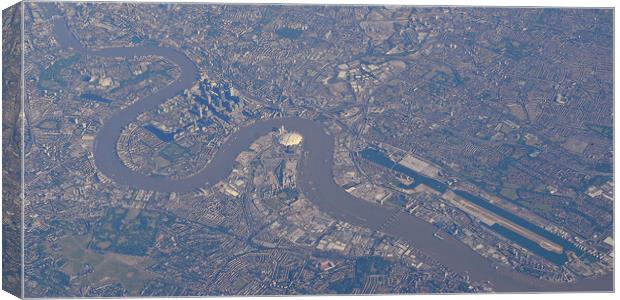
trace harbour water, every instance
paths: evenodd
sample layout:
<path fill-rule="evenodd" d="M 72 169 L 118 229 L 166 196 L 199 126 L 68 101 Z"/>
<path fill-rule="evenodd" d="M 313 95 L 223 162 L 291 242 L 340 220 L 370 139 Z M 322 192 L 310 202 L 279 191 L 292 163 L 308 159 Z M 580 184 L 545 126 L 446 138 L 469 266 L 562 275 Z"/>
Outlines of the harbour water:
<path fill-rule="evenodd" d="M 509 229 L 498 224 L 489 227 L 496 232 L 538 255 L 558 265 L 564 264 L 567 260 L 567 256 L 566 251 L 571 251 L 579 257 L 584 253 L 568 241 L 547 231 L 540 227 L 502 208 L 468 192 L 461 190 L 455 190 L 454 192 L 466 200 L 478 206 L 488 210 L 521 226 L 557 244 L 562 246 L 565 252 L 560 254 L 545 249 L 536 243 Z M 414 180 L 413 184 L 404 187 L 410 189 L 422 184 L 428 186 L 441 193 L 446 191 L 447 185 L 441 182 L 418 173 L 393 161 L 384 153 L 380 149 L 368 148 L 360 152 L 362 157 L 382 166 L 392 170 L 406 175 Z"/>

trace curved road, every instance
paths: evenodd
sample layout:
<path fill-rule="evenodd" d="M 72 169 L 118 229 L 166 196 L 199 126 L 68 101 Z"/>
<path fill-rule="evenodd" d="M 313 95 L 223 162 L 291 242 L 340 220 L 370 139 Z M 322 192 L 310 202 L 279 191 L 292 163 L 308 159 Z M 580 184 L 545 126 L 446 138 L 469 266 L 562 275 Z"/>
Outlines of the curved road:
<path fill-rule="evenodd" d="M 492 263 L 461 243 L 449 237 L 443 240 L 433 237 L 436 227 L 411 215 L 361 200 L 350 195 L 335 183 L 332 175 L 334 140 L 325 130 L 322 125 L 314 121 L 296 117 L 258 121 L 233 133 L 222 145 L 209 165 L 193 176 L 181 179 L 171 179 L 164 177 L 153 177 L 132 171 L 123 164 L 116 151 L 116 143 L 124 127 L 135 120 L 140 113 L 156 108 L 159 104 L 191 87 L 198 78 L 198 70 L 195 64 L 184 54 L 172 48 L 149 46 L 111 48 L 92 50 L 84 48 L 70 31 L 64 18 L 55 19 L 55 35 L 62 47 L 88 55 L 111 57 L 128 57 L 152 55 L 159 56 L 179 66 L 181 73 L 178 78 L 152 95 L 148 95 L 116 113 L 106 121 L 95 138 L 94 156 L 97 169 L 116 183 L 141 189 L 163 192 L 187 192 L 225 179 L 231 172 L 234 160 L 240 151 L 246 150 L 251 143 L 274 128 L 283 125 L 304 135 L 304 154 L 298 178 L 299 187 L 308 198 L 323 211 L 340 220 L 375 230 L 379 229 L 404 240 L 453 270 L 468 275 L 474 280 L 487 280 L 492 282 L 497 292 L 521 292 L 575 290 L 613 290 L 613 278 L 611 274 L 601 278 L 581 280 L 571 284 L 556 284 L 536 279 L 503 267 L 496 268 Z M 391 219 L 390 226 L 382 225 Z"/>

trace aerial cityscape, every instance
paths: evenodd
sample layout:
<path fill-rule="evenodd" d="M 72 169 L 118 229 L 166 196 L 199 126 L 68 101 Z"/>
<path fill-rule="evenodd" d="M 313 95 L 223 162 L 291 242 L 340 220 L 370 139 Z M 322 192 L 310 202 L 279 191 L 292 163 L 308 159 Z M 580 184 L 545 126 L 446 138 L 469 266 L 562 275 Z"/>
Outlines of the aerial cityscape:
<path fill-rule="evenodd" d="M 612 292 L 614 288 L 613 71 L 614 9 L 295 5 L 247 5 L 115 2 L 23 2 L 2 11 L 3 54 L 3 289 L 22 298 L 277 295 L 555 292 L 578 291 Z"/>

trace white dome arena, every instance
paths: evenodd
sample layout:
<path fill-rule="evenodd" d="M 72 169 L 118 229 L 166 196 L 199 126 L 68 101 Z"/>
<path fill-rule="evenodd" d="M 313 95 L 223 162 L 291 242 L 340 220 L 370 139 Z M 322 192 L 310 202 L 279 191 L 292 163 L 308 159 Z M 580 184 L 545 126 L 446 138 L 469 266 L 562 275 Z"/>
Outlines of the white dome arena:
<path fill-rule="evenodd" d="M 279 141 L 282 145 L 287 146 L 293 146 L 297 145 L 301 143 L 304 137 L 300 134 L 295 132 L 291 132 L 289 133 L 285 133 L 280 136 Z"/>

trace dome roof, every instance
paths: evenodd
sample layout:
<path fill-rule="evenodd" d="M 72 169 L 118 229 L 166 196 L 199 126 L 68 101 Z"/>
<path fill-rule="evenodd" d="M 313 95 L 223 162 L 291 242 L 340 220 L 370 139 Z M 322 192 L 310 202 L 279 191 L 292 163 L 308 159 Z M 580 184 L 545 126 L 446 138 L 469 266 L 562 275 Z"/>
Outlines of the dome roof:
<path fill-rule="evenodd" d="M 300 134 L 295 132 L 289 132 L 291 133 L 286 133 L 281 135 L 279 141 L 282 145 L 288 146 L 292 146 L 297 145 L 301 143 L 304 137 Z"/>

